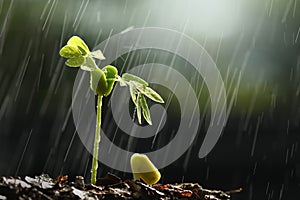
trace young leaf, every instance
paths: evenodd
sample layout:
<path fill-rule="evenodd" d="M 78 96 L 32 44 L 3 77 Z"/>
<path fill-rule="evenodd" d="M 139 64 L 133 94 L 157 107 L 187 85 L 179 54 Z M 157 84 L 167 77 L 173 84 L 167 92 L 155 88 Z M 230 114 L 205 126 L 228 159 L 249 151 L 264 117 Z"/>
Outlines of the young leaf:
<path fill-rule="evenodd" d="M 129 87 L 131 98 L 134 104 L 137 106 L 137 90 L 135 86 L 132 82 L 129 82 Z"/>
<path fill-rule="evenodd" d="M 69 45 L 75 46 L 79 48 L 79 50 L 83 53 L 81 54 L 86 54 L 90 53 L 90 51 L 88 47 L 85 43 L 81 38 L 77 36 L 74 36 L 70 38 L 67 43 Z"/>
<path fill-rule="evenodd" d="M 160 95 L 152 89 L 149 87 L 145 87 L 140 85 L 136 87 L 138 88 L 137 89 L 143 94 L 152 100 L 159 103 L 164 103 L 164 101 Z"/>
<path fill-rule="evenodd" d="M 105 60 L 105 58 L 101 50 L 97 50 L 90 53 L 90 55 L 94 58 L 101 60 Z"/>
<path fill-rule="evenodd" d="M 121 76 L 123 77 L 121 78 L 127 82 L 133 81 L 143 85 L 144 86 L 148 86 L 148 83 L 146 81 L 139 77 L 128 73 L 125 73 Z"/>
<path fill-rule="evenodd" d="M 71 67 L 77 67 L 81 66 L 84 62 L 84 60 L 85 60 L 83 56 L 78 56 L 80 57 L 70 58 L 64 63 L 68 66 Z"/>
<path fill-rule="evenodd" d="M 71 45 L 67 45 L 65 46 L 61 49 L 59 53 L 60 55 L 61 56 L 67 58 L 72 58 L 76 57 L 81 56 L 81 52 L 80 51 L 76 46 Z"/>
<path fill-rule="evenodd" d="M 106 76 L 107 82 L 107 86 L 104 96 L 108 96 L 110 94 L 112 90 L 116 79 L 116 75 L 118 74 L 118 71 L 116 67 L 109 65 L 108 65 L 104 67 L 103 70 Z"/>
<path fill-rule="evenodd" d="M 141 93 L 138 93 L 137 98 L 136 110 L 137 114 L 138 122 L 139 124 L 143 123 L 141 121 L 141 103 L 140 99 Z"/>
<path fill-rule="evenodd" d="M 101 96 L 103 96 L 104 95 L 107 88 L 107 82 L 105 74 L 101 69 L 97 68 L 96 69 L 90 72 L 90 86 L 93 91 L 97 94 Z"/>
<path fill-rule="evenodd" d="M 92 71 L 96 69 L 97 69 L 96 63 L 95 62 L 91 57 L 87 56 L 85 59 L 85 62 L 80 66 L 82 70 L 87 71 Z"/>
<path fill-rule="evenodd" d="M 141 95 L 140 102 L 142 103 L 140 103 L 142 108 L 142 112 L 144 119 L 149 123 L 147 124 L 152 125 L 152 123 L 149 109 L 145 98 L 144 95 Z"/>

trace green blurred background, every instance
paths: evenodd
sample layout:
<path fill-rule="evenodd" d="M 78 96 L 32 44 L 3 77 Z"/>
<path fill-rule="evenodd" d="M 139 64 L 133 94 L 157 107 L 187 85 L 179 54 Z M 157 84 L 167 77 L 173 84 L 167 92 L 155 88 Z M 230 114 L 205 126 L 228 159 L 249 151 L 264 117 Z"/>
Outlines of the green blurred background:
<path fill-rule="evenodd" d="M 162 170 L 163 177 L 162 182 L 196 181 L 208 187 L 231 189 L 241 187 L 245 189 L 238 199 L 295 199 L 300 188 L 300 161 L 299 157 L 300 125 L 300 0 L 189 0 L 185 1 L 157 0 L 148 1 L 144 0 L 61 0 L 0 0 L 0 175 L 34 175 L 44 172 L 54 176 L 62 174 L 84 175 L 88 181 L 90 164 L 90 156 L 82 144 L 76 133 L 71 113 L 72 88 L 77 71 L 64 66 L 64 60 L 59 57 L 58 51 L 72 35 L 80 35 L 92 49 L 111 35 L 131 28 L 148 27 L 159 27 L 172 29 L 182 32 L 191 37 L 204 47 L 215 62 L 221 73 L 227 92 L 229 118 L 222 137 L 207 158 L 200 160 L 197 155 L 209 121 L 208 104 L 208 93 L 206 89 L 202 90 L 199 101 L 201 110 L 205 115 L 198 137 L 193 146 L 176 162 Z M 131 175 L 115 171 L 108 166 L 101 165 L 99 176 L 111 171 L 125 178 Z M 162 52 L 156 61 L 167 62 L 174 56 Z M 200 93 L 199 81 L 190 80 L 197 93 Z M 185 62 L 177 58 L 174 63 L 179 69 Z M 133 66 L 139 64 L 136 54 L 131 56 Z M 186 66 L 184 70 L 187 78 L 194 72 Z M 121 59 L 113 63 L 119 66 L 123 64 Z M 146 56 L 147 52 L 140 51 L 138 56 Z M 109 107 L 105 107 L 105 112 L 109 112 Z"/>

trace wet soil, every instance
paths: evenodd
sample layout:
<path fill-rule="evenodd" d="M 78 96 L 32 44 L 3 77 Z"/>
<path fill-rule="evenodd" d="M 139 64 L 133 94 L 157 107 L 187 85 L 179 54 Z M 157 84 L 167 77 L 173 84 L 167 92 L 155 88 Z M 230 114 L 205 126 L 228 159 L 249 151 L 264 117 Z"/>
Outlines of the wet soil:
<path fill-rule="evenodd" d="M 112 174 L 108 174 L 103 178 L 98 179 L 96 184 L 85 184 L 82 176 L 77 176 L 74 182 L 68 180 L 68 176 L 60 176 L 55 179 L 51 178 L 47 175 L 44 174 L 40 176 L 32 177 L 27 176 L 23 178 L 19 177 L 0 177 L 0 200 L 20 199 L 18 200 L 37 199 L 53 200 L 60 199 L 68 199 L 105 200 L 115 199 L 126 200 L 136 199 L 143 200 L 231 200 L 231 194 L 241 192 L 237 190 L 225 192 L 218 190 L 210 190 L 202 188 L 198 183 L 191 183 L 167 184 L 164 185 L 156 184 L 150 186 L 140 181 L 126 180 L 122 180 L 118 177 Z"/>

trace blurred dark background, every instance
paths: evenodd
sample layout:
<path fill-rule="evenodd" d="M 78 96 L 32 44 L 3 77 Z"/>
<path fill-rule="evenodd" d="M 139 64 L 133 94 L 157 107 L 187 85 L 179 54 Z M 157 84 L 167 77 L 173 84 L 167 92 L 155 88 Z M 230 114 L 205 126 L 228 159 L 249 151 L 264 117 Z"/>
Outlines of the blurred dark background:
<path fill-rule="evenodd" d="M 205 187 L 229 190 L 241 187 L 245 189 L 235 199 L 299 199 L 300 183 L 300 157 L 299 152 L 300 126 L 300 2 L 296 0 L 189 0 L 185 1 L 157 0 L 148 1 L 144 0 L 77 0 L 0 0 L 0 175 L 35 175 L 47 173 L 54 177 L 65 173 L 72 177 L 83 175 L 88 182 L 90 175 L 91 157 L 77 135 L 71 113 L 72 90 L 77 70 L 64 67 L 64 60 L 59 57 L 58 51 L 72 35 L 79 35 L 92 48 L 109 37 L 126 29 L 151 26 L 168 28 L 183 32 L 191 37 L 204 47 L 216 63 L 220 71 L 227 90 L 229 118 L 221 138 L 211 153 L 204 159 L 199 159 L 197 155 L 209 122 L 209 113 L 206 104 L 208 98 L 206 88 L 202 91 L 199 105 L 204 116 L 198 136 L 193 145 L 182 157 L 168 167 L 161 169 L 162 177 L 161 182 L 198 182 Z M 116 171 L 100 163 L 99 177 L 110 171 L 124 178 L 131 178 L 131 174 Z M 104 113 L 108 113 L 106 120 L 113 121 L 109 106 L 104 106 Z M 174 55 L 161 53 L 159 59 L 166 61 Z M 120 70 L 119 66 L 126 65 L 121 59 L 115 63 Z M 178 58 L 174 65 L 180 66 L 183 62 Z M 104 105 L 109 105 L 109 98 L 104 101 Z M 176 120 L 176 113 L 169 118 Z M 134 54 L 129 59 L 137 60 Z M 140 63 L 130 62 L 132 66 Z M 147 54 L 141 51 L 140 55 Z"/>

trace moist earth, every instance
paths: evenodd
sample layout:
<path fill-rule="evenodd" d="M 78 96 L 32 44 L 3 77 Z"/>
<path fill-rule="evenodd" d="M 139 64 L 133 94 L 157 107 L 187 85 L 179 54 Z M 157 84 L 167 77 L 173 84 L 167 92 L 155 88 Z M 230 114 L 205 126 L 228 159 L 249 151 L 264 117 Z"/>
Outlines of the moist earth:
<path fill-rule="evenodd" d="M 225 192 L 218 190 L 209 190 L 203 188 L 197 183 L 160 184 L 148 185 L 140 181 L 126 180 L 122 180 L 118 177 L 112 174 L 108 174 L 103 178 L 97 180 L 96 184 L 85 184 L 83 176 L 77 176 L 74 182 L 68 180 L 68 176 L 60 176 L 55 179 L 50 178 L 47 174 L 41 174 L 43 175 L 32 177 L 27 176 L 23 178 L 19 177 L 0 177 L 0 200 L 20 199 L 18 200 L 37 199 L 53 200 L 60 199 L 67 199 L 106 200 L 116 199 L 125 200 L 137 199 L 144 200 L 224 200 L 231 200 L 230 194 L 240 192 L 240 190 Z"/>

